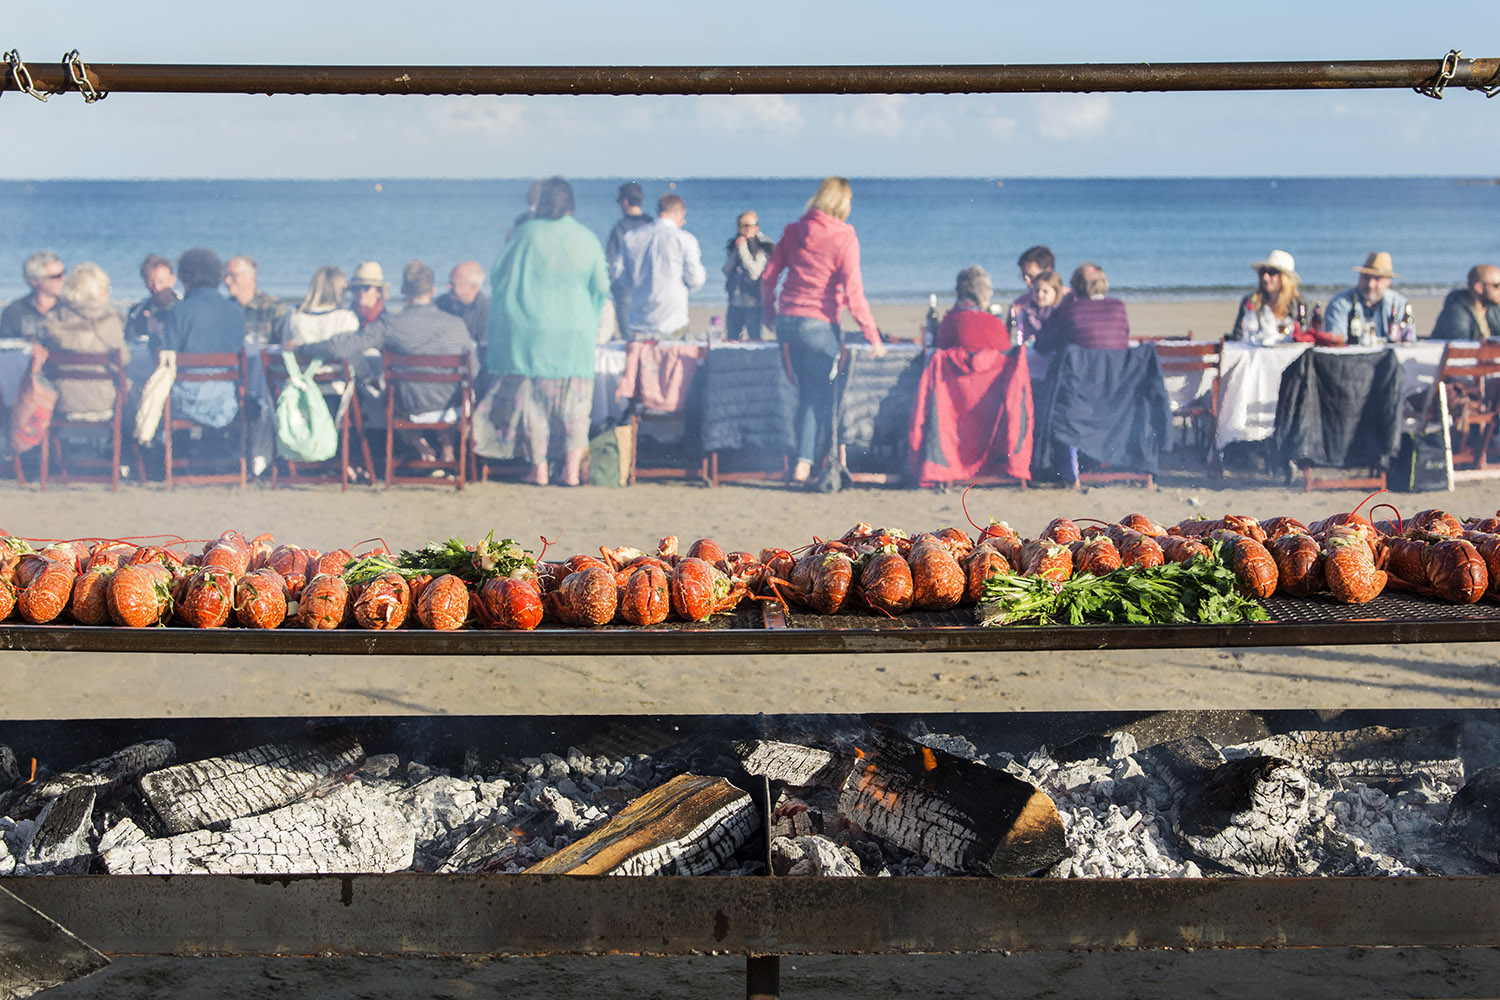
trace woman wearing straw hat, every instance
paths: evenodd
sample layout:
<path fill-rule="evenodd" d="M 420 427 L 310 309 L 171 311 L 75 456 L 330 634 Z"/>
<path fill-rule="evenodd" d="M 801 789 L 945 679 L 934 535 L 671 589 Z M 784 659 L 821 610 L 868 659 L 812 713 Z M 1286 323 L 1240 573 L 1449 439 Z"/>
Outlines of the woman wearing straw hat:
<path fill-rule="evenodd" d="M 353 299 L 353 309 L 359 319 L 359 328 L 363 329 L 378 319 L 385 311 L 386 300 L 391 284 L 383 278 L 383 270 L 378 262 L 371 261 L 358 264 L 349 283 L 349 289 Z"/>
<path fill-rule="evenodd" d="M 1244 341 L 1251 344 L 1266 345 L 1291 341 L 1299 333 L 1304 310 L 1299 291 L 1301 282 L 1295 270 L 1295 261 L 1290 253 L 1278 249 L 1272 251 L 1265 259 L 1251 265 L 1259 277 L 1258 288 L 1241 299 L 1238 314 L 1228 339 Z"/>
<path fill-rule="evenodd" d="M 1346 338 L 1347 342 L 1356 343 L 1369 337 L 1377 341 L 1388 341 L 1399 339 L 1391 334 L 1403 323 L 1408 304 L 1406 298 L 1390 288 L 1392 279 L 1398 276 L 1392 269 L 1392 257 L 1387 251 L 1370 253 L 1364 265 L 1353 268 L 1360 276 L 1355 287 L 1344 291 L 1329 301 L 1325 316 L 1325 328 L 1330 334 Z"/>

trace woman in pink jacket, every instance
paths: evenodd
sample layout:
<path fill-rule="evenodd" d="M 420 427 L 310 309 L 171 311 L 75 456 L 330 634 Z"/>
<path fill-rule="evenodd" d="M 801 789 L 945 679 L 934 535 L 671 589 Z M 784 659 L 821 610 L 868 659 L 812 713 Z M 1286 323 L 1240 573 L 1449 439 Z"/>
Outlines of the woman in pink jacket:
<path fill-rule="evenodd" d="M 848 179 L 836 176 L 825 179 L 807 204 L 804 216 L 784 229 L 761 278 L 764 323 L 775 328 L 778 340 L 787 346 L 800 397 L 794 425 L 797 455 L 792 479 L 803 483 L 809 478 L 818 444 L 830 434 L 835 405 L 834 381 L 841 352 L 840 313 L 847 308 L 872 346 L 874 357 L 884 356 L 885 348 L 863 292 L 859 261 L 859 244 L 854 228 L 847 221 L 853 197 Z"/>

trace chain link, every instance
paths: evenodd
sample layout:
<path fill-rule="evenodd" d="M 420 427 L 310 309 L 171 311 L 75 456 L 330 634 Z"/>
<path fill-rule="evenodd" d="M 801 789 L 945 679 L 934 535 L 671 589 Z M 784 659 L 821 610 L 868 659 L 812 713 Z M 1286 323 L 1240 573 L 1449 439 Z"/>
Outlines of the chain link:
<path fill-rule="evenodd" d="M 1458 66 L 1458 61 L 1461 56 L 1461 50 L 1453 49 L 1447 53 L 1437 74 L 1430 80 L 1414 88 L 1416 93 L 1436 99 L 1441 100 L 1446 86 L 1456 74 Z"/>
<path fill-rule="evenodd" d="M 89 78 L 87 68 L 81 59 L 79 51 L 75 48 L 64 55 L 62 61 L 66 65 L 71 82 L 78 88 L 86 104 L 91 104 L 103 99 L 108 96 L 108 92 L 98 90 Z"/>
<path fill-rule="evenodd" d="M 35 87 L 32 77 L 18 53 L 18 49 L 11 49 L 5 53 L 4 59 L 7 64 L 9 72 L 18 90 L 28 94 L 44 103 L 48 100 L 50 93 L 42 92 Z"/>

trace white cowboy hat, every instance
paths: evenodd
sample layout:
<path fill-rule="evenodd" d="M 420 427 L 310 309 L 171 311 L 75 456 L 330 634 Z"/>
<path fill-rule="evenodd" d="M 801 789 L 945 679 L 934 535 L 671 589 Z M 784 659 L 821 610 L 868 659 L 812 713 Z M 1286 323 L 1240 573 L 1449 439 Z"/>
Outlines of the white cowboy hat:
<path fill-rule="evenodd" d="M 1277 249 L 1270 252 L 1265 260 L 1253 263 L 1251 268 L 1257 272 L 1265 268 L 1270 268 L 1292 276 L 1296 275 L 1294 258 L 1290 253 Z"/>

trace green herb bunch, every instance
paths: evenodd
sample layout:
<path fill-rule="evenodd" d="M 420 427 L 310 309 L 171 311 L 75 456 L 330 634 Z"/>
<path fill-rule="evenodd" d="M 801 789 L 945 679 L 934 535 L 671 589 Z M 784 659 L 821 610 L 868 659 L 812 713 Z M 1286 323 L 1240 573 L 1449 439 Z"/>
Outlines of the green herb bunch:
<path fill-rule="evenodd" d="M 453 538 L 441 543 L 430 543 L 416 550 L 403 550 L 393 557 L 386 553 L 376 553 L 350 561 L 342 574 L 347 583 L 358 585 L 366 583 L 383 572 L 394 570 L 409 579 L 425 575 L 436 577 L 446 574 L 454 575 L 471 585 L 477 585 L 488 579 L 508 577 L 527 578 L 535 574 L 536 558 L 512 539 L 504 538 L 497 541 L 492 530 L 472 548 L 460 538 Z"/>
<path fill-rule="evenodd" d="M 981 624 L 987 626 L 1011 624 L 1080 625 L 1090 621 L 1120 624 L 1223 623 L 1266 620 L 1268 616 L 1260 605 L 1237 590 L 1235 574 L 1219 560 L 1219 543 L 1213 542 L 1211 558 L 1197 556 L 1183 563 L 1169 563 L 1155 567 L 1126 567 L 1101 576 L 1083 574 L 1061 583 L 1009 574 L 995 574 L 985 581 L 980 609 Z"/>

